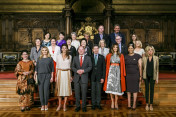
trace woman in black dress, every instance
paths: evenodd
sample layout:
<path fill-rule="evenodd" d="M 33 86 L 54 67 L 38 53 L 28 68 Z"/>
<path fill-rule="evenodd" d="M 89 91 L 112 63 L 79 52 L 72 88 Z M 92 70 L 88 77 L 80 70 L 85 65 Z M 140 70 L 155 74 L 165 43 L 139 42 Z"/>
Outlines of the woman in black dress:
<path fill-rule="evenodd" d="M 132 110 L 135 110 L 136 106 L 137 94 L 139 91 L 139 83 L 141 82 L 142 78 L 142 63 L 141 56 L 137 54 L 134 53 L 134 44 L 129 44 L 128 46 L 128 50 L 129 54 L 125 56 L 126 74 L 126 83 L 128 99 L 128 109 L 131 109 L 131 93 L 133 93 L 133 105 Z"/>
<path fill-rule="evenodd" d="M 72 60 L 76 54 L 76 48 L 75 47 L 71 45 L 72 41 L 72 38 L 70 37 L 68 37 L 66 42 L 68 46 L 69 55 L 73 56 L 72 57 Z"/>

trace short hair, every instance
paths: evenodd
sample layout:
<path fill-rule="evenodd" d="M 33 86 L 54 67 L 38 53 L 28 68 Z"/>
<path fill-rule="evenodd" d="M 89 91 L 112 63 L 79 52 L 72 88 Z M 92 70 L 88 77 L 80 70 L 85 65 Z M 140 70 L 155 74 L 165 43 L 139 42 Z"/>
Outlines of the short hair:
<path fill-rule="evenodd" d="M 128 45 L 128 49 L 131 45 L 135 50 L 135 47 L 133 43 L 129 43 Z"/>
<path fill-rule="evenodd" d="M 69 40 L 73 41 L 71 40 L 73 39 L 69 36 L 70 37 L 67 37 L 66 41 Z"/>
<path fill-rule="evenodd" d="M 87 32 L 83 34 L 85 35 L 83 36 L 88 35 L 90 38 L 90 34 Z"/>
<path fill-rule="evenodd" d="M 102 26 L 104 29 L 104 25 L 100 25 L 98 26 L 98 30 L 100 26 L 101 27 Z"/>
<path fill-rule="evenodd" d="M 78 48 L 78 51 L 81 46 L 84 50 L 84 47 L 80 45 Z"/>
<path fill-rule="evenodd" d="M 45 35 L 49 34 L 49 40 L 51 38 L 51 34 L 48 32 L 46 32 L 44 36 L 45 39 Z"/>
<path fill-rule="evenodd" d="M 102 43 L 103 41 L 106 48 L 106 43 L 104 39 L 101 39 L 99 42 L 99 47 L 101 47 L 101 41 Z"/>
<path fill-rule="evenodd" d="M 86 47 L 87 45 L 87 40 L 84 38 L 82 38 L 80 42 L 81 45 L 82 41 L 85 41 L 86 43 Z"/>
<path fill-rule="evenodd" d="M 119 24 L 115 24 L 114 27 L 115 28 L 117 26 L 119 26 L 120 29 L 120 25 Z"/>
<path fill-rule="evenodd" d="M 122 40 L 122 37 L 118 35 L 115 37 L 115 41 L 117 37 L 120 37 Z"/>
<path fill-rule="evenodd" d="M 22 50 L 21 52 L 21 56 L 25 51 L 28 55 L 28 51 L 26 50 Z"/>
<path fill-rule="evenodd" d="M 56 38 L 54 37 L 52 37 L 51 40 L 55 40 L 56 42 Z"/>
<path fill-rule="evenodd" d="M 95 45 L 94 43 L 93 48 L 95 47 L 99 47 L 98 48 L 100 47 L 96 44 Z"/>
<path fill-rule="evenodd" d="M 65 35 L 65 33 L 64 32 L 60 32 L 59 35 L 62 34 L 64 37 Z"/>
<path fill-rule="evenodd" d="M 142 48 L 142 42 L 140 40 L 136 40 L 136 43 L 138 42 L 140 43 L 140 48 Z M 136 45 L 135 43 L 135 47 Z"/>
<path fill-rule="evenodd" d="M 77 36 L 76 32 L 72 32 L 71 35 L 72 36 L 73 35 Z"/>
<path fill-rule="evenodd" d="M 153 56 L 155 53 L 155 48 L 154 47 L 149 45 L 149 47 L 148 45 L 145 49 L 145 56 L 148 57 L 148 52 L 150 48 L 153 50 Z"/>
<path fill-rule="evenodd" d="M 36 38 L 35 41 L 39 40 L 41 43 L 41 39 L 40 38 Z"/>

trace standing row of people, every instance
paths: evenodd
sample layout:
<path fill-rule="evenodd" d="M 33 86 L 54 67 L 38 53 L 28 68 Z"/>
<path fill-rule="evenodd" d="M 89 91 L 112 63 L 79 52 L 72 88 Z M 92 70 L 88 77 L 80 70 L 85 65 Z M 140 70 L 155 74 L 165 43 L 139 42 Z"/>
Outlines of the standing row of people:
<path fill-rule="evenodd" d="M 137 93 L 139 90 L 140 84 L 144 78 L 146 89 L 146 110 L 153 110 L 152 106 L 153 102 L 154 87 L 155 81 L 158 83 L 158 70 L 159 72 L 158 64 L 159 66 L 158 58 L 154 54 L 154 49 L 151 45 L 146 47 L 145 54 L 140 41 L 134 39 L 127 47 L 124 43 L 125 43 L 124 38 L 121 33 L 115 33 L 114 34 L 115 36 L 111 35 L 112 39 L 108 41 L 109 36 L 105 35 L 102 30 L 103 26 L 99 26 L 99 39 L 95 37 L 94 42 L 94 46 L 89 40 L 90 36 L 86 33 L 84 38 L 80 42 L 76 40 L 76 33 L 72 33 L 70 37 L 65 41 L 63 35 L 65 34 L 60 34 L 60 41 L 56 41 L 53 37 L 50 41 L 50 36 L 48 32 L 45 36 L 46 39 L 41 42 L 40 39 L 36 39 L 36 46 L 31 49 L 30 57 L 32 61 L 28 60 L 28 52 L 23 50 L 22 55 L 23 60 L 18 63 L 16 69 L 16 74 L 18 78 L 17 89 L 19 95 L 21 95 L 20 102 L 22 112 L 23 111 L 29 109 L 30 105 L 29 100 L 32 100 L 33 88 L 33 81 L 27 79 L 32 79 L 31 75 L 34 75 L 34 79 L 38 80 L 41 105 L 42 105 L 41 110 L 48 110 L 49 88 L 50 82 L 56 82 L 56 84 L 53 84 L 53 90 L 55 86 L 55 92 L 58 96 L 59 104 L 56 110 L 59 111 L 61 108 L 61 97 L 64 97 L 64 101 L 63 110 L 66 111 L 66 104 L 68 96 L 72 95 L 71 83 L 72 79 L 74 83 L 76 102 L 76 107 L 75 111 L 78 112 L 80 109 L 80 87 L 82 94 L 82 108 L 83 112 L 87 112 L 86 105 L 86 98 L 88 83 L 88 75 L 91 71 L 91 86 L 92 108 L 93 109 L 97 108 L 102 109 L 100 105 L 101 99 L 101 92 L 102 86 L 106 93 L 110 94 L 112 103 L 111 104 L 111 109 L 118 109 L 118 95 L 123 95 L 124 91 L 127 91 L 128 97 L 128 108 L 131 108 L 131 93 L 133 93 L 133 104 L 132 109 L 135 110 L 136 106 Z M 148 99 L 149 91 L 149 83 L 150 85 L 150 90 L 152 90 L 150 96 L 150 108 L 148 107 L 149 103 Z M 114 29 L 117 32 L 119 31 L 120 26 L 115 26 Z M 113 43 L 109 50 L 109 43 Z M 26 88 L 23 88 L 24 84 L 25 83 Z M 45 47 L 50 44 L 50 47 Z M 34 67 L 35 65 L 35 75 L 34 72 Z M 25 96 L 28 97 L 23 100 Z M 29 104 L 24 104 L 26 102 Z M 74 75 L 71 73 L 74 72 Z"/>

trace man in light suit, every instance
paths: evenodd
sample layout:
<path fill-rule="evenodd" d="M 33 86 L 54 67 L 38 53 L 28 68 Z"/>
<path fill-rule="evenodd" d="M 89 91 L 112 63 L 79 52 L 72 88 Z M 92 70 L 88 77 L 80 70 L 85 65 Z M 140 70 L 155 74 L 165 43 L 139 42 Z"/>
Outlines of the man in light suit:
<path fill-rule="evenodd" d="M 118 36 L 117 35 L 115 40 L 118 45 L 119 45 L 119 49 L 120 53 L 122 53 L 124 55 L 128 54 L 127 46 L 125 44 L 121 43 L 122 37 Z"/>
<path fill-rule="evenodd" d="M 123 37 L 122 38 L 122 43 L 125 44 L 125 37 L 120 31 L 120 26 L 121 25 L 118 24 L 114 25 L 114 32 L 109 35 L 110 41 L 110 47 L 113 46 L 111 45 L 116 43 L 115 38 L 117 36 Z"/>
<path fill-rule="evenodd" d="M 88 74 L 91 70 L 92 69 L 92 65 L 91 58 L 89 56 L 85 56 L 84 54 L 84 50 L 85 51 L 83 46 L 80 46 L 78 49 L 78 51 L 79 55 L 74 57 L 73 60 L 72 66 L 72 70 L 74 73 L 74 80 L 73 78 L 75 92 L 76 102 L 76 107 L 75 112 L 78 112 L 80 109 L 80 88 L 81 86 L 82 100 L 82 111 L 85 112 L 87 111 L 86 106 L 86 99 L 88 83 Z"/>

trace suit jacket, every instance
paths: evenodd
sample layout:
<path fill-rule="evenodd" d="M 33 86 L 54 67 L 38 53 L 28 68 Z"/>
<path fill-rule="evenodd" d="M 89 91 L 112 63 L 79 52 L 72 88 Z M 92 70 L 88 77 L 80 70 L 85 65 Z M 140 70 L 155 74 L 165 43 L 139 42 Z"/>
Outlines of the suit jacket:
<path fill-rule="evenodd" d="M 81 78 L 81 82 L 84 83 L 88 83 L 88 74 L 91 70 L 92 69 L 92 65 L 91 58 L 88 56 L 84 56 L 84 61 L 83 59 L 82 68 L 80 65 L 79 56 L 75 56 L 73 59 L 72 66 L 72 70 L 74 73 L 74 77 L 73 82 L 75 82 L 75 83 L 79 81 L 79 78 Z M 78 69 L 83 69 L 84 71 L 84 73 L 80 76 L 77 72 L 77 70 L 80 70 Z"/>
<path fill-rule="evenodd" d="M 109 52 L 109 48 L 104 48 L 104 55 L 102 55 L 106 58 L 106 56 Z M 101 54 L 102 56 L 101 52 L 101 48 L 99 48 L 99 54 Z"/>
<path fill-rule="evenodd" d="M 157 80 L 158 82 L 158 80 L 159 74 L 158 76 L 159 72 L 159 60 L 157 56 L 153 56 L 153 80 Z M 147 63 L 148 57 L 143 57 L 142 60 L 143 76 L 143 80 L 144 79 L 148 78 L 146 76 L 147 72 L 146 74 L 147 71 L 146 69 L 147 67 Z"/>
<path fill-rule="evenodd" d="M 105 75 L 106 71 L 105 62 L 104 56 L 103 56 L 99 54 L 98 53 L 98 58 L 97 65 L 95 65 L 95 63 L 94 54 L 91 55 L 92 66 L 91 81 L 96 81 L 100 82 L 100 79 L 105 79 Z"/>
<path fill-rule="evenodd" d="M 93 46 L 93 45 L 92 41 L 89 40 L 87 44 L 87 45 L 90 49 L 92 52 Z"/>
<path fill-rule="evenodd" d="M 109 35 L 110 41 L 110 47 L 113 46 L 111 45 L 116 43 L 115 38 L 115 33 L 114 32 Z M 125 44 L 125 36 L 120 32 L 117 34 L 122 37 L 122 43 Z"/>
<path fill-rule="evenodd" d="M 121 54 L 120 59 L 120 71 L 121 75 L 120 73 L 121 77 L 121 90 L 123 93 L 126 89 L 126 84 L 125 79 L 126 73 L 125 66 L 125 62 L 123 54 Z M 107 89 L 108 73 L 109 75 L 110 62 L 112 54 L 110 52 L 106 57 L 106 73 L 104 85 L 103 90 L 106 91 Z"/>
<path fill-rule="evenodd" d="M 71 46 L 69 50 L 67 51 L 69 51 L 69 55 L 73 56 L 72 57 L 73 60 L 74 56 L 76 56 L 76 48 L 73 46 Z"/>
<path fill-rule="evenodd" d="M 128 54 L 127 46 L 125 44 L 121 43 L 121 53 L 124 55 Z"/>
<path fill-rule="evenodd" d="M 109 48 L 110 47 L 109 44 L 109 40 L 110 42 L 109 37 L 108 35 L 103 33 L 103 39 L 104 39 L 106 43 L 106 47 Z M 100 39 L 101 40 L 99 33 L 97 34 L 95 34 L 94 37 L 94 44 L 100 45 L 99 44 Z"/>

